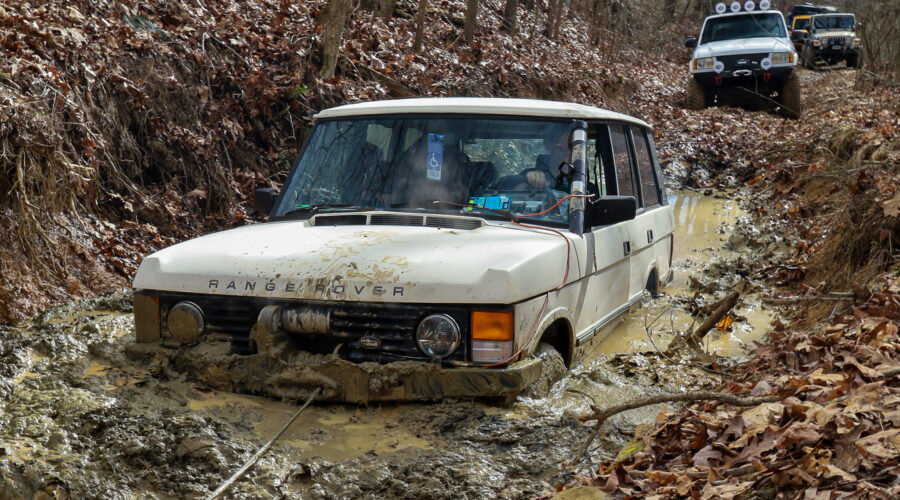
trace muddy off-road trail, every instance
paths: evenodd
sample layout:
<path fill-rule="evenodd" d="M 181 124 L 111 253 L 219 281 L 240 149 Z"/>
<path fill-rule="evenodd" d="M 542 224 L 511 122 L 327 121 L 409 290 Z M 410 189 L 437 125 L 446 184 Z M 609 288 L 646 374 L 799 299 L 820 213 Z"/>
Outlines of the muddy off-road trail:
<path fill-rule="evenodd" d="M 543 399 L 520 398 L 507 408 L 475 401 L 445 401 L 437 403 L 352 405 L 312 404 L 229 494 L 243 498 L 299 495 L 304 498 L 529 498 L 546 496 L 616 453 L 635 436 L 635 427 L 652 423 L 660 405 L 624 412 L 612 418 L 582 464 L 567 465 L 591 431 L 576 418 L 596 407 L 611 406 L 638 396 L 720 387 L 727 379 L 727 368 L 746 358 L 755 341 L 764 338 L 780 311 L 769 303 L 777 291 L 756 270 L 765 263 L 756 256 L 793 253 L 795 236 L 746 212 L 752 192 L 724 174 L 700 165 L 665 164 L 676 221 L 675 279 L 656 300 L 649 299 L 607 330 L 605 339 Z M 164 357 L 147 358 L 128 348 L 135 342 L 129 291 L 117 291 L 99 298 L 55 306 L 27 321 L 0 327 L 0 498 L 165 498 L 204 497 L 222 483 L 291 417 L 300 402 L 212 390 L 202 380 L 188 379 Z M 730 325 L 715 330 L 704 339 L 702 356 L 663 352 L 675 336 L 703 318 L 700 309 L 732 290 L 740 290 L 743 298 L 729 316 Z M 788 129 L 800 124 L 765 114 L 726 108 L 686 113 L 684 124 L 657 124 L 665 147 L 675 142 L 703 140 L 690 132 L 694 115 L 714 120 L 732 115 L 751 116 Z M 853 73 L 803 73 L 812 99 L 824 80 L 847 90 Z M 703 191 L 688 189 L 697 184 L 707 186 Z M 733 156 L 732 164 L 746 161 Z"/>

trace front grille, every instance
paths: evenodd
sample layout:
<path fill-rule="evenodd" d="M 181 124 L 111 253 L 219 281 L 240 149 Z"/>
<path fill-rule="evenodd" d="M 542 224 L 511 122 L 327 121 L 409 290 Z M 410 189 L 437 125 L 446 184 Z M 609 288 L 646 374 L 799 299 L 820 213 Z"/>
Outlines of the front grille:
<path fill-rule="evenodd" d="M 306 306 L 329 310 L 331 318 L 331 326 L 328 333 L 318 334 L 290 334 L 300 348 L 311 352 L 330 353 L 340 347 L 339 354 L 346 359 L 359 362 L 366 361 L 429 360 L 418 348 L 415 338 L 415 329 L 421 319 L 432 313 L 443 313 L 451 315 L 460 327 L 462 337 L 460 347 L 445 360 L 467 360 L 470 309 L 460 306 L 377 303 L 272 300 L 252 297 L 236 297 L 216 295 L 160 293 L 160 307 L 164 312 L 180 301 L 192 301 L 203 310 L 208 332 L 218 332 L 230 334 L 236 352 L 243 354 L 252 354 L 252 347 L 249 341 L 250 331 L 260 312 L 267 305 L 276 304 L 288 307 Z M 359 340 L 366 335 L 378 338 L 381 346 L 375 350 L 360 347 Z"/>
<path fill-rule="evenodd" d="M 738 69 L 756 69 L 760 68 L 760 61 L 768 56 L 767 52 L 757 54 L 745 54 L 735 55 L 717 56 L 716 60 L 723 63 L 725 71 L 732 71 Z"/>

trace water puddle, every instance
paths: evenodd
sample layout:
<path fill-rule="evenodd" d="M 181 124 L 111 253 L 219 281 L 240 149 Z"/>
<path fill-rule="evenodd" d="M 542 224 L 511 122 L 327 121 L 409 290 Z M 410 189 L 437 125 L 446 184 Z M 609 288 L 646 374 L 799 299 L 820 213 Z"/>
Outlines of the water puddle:
<path fill-rule="evenodd" d="M 705 196 L 689 191 L 679 191 L 674 206 L 676 230 L 673 266 L 675 272 L 673 281 L 662 290 L 662 296 L 624 317 L 617 326 L 611 328 L 604 341 L 596 347 L 596 354 L 611 354 L 663 350 L 672 339 L 674 331 L 683 332 L 703 321 L 704 317 L 692 317 L 683 306 L 696 294 L 691 282 L 694 276 L 703 272 L 713 263 L 719 263 L 738 256 L 738 252 L 729 249 L 728 240 L 736 224 L 749 224 L 747 214 L 739 208 L 736 201 Z M 708 353 L 729 357 L 738 357 L 746 353 L 747 349 L 768 330 L 769 325 L 776 316 L 762 305 L 761 297 L 756 294 L 743 295 L 740 304 L 731 312 L 733 321 L 728 329 L 713 329 L 706 337 L 704 346 Z"/>
<path fill-rule="evenodd" d="M 432 448 L 430 444 L 399 424 L 400 413 L 405 410 L 403 406 L 356 408 L 338 405 L 308 407 L 301 416 L 279 439 L 279 443 L 291 448 L 290 455 L 294 460 L 320 459 L 335 461 L 356 457 L 367 453 L 388 454 L 411 448 L 427 450 Z M 191 399 L 188 404 L 190 409 L 218 416 L 229 415 L 240 415 L 244 422 L 249 422 L 255 434 L 261 438 L 273 437 L 298 408 L 295 404 L 274 400 L 269 398 L 213 391 Z"/>

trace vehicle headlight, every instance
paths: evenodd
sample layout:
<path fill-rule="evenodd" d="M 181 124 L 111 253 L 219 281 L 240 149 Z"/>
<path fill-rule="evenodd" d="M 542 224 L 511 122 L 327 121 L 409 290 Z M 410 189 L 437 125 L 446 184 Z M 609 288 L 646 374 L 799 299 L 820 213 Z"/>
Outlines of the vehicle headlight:
<path fill-rule="evenodd" d="M 444 314 L 433 314 L 424 318 L 419 324 L 416 331 L 416 337 L 417 343 L 421 351 L 432 358 L 442 358 L 454 352 L 459 345 L 460 341 L 460 330 L 456 321 L 448 315 Z"/>
<path fill-rule="evenodd" d="M 205 323 L 202 311 L 197 305 L 192 302 L 182 301 L 173 306 L 169 311 L 166 317 L 166 325 L 169 332 L 178 340 L 184 344 L 195 344 L 205 329 Z"/>
<path fill-rule="evenodd" d="M 712 57 L 707 57 L 705 58 L 698 58 L 693 60 L 693 69 L 713 69 L 714 61 Z"/>
<path fill-rule="evenodd" d="M 792 63 L 794 60 L 792 52 L 777 52 L 772 54 L 771 60 L 773 64 Z"/>

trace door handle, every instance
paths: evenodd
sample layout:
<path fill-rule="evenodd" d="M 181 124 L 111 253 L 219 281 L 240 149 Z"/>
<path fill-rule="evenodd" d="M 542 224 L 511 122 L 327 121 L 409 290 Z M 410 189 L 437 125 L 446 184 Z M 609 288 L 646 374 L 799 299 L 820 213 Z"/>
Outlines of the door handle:
<path fill-rule="evenodd" d="M 631 246 L 629 241 L 625 241 L 627 242 L 623 242 L 624 255 L 626 256 L 630 255 L 631 251 Z"/>
<path fill-rule="evenodd" d="M 648 243 L 652 243 L 653 239 L 653 233 L 652 229 L 648 230 L 647 231 L 647 239 Z"/>

